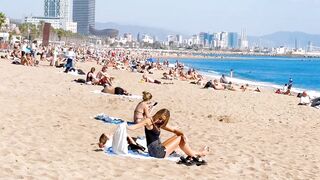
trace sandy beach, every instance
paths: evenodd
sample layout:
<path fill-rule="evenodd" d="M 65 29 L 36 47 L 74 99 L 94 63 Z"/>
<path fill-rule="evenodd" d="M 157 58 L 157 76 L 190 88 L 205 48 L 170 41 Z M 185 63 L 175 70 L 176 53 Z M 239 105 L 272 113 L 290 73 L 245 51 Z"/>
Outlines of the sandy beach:
<path fill-rule="evenodd" d="M 111 96 L 102 96 L 91 91 L 103 89 L 98 86 L 81 85 L 71 81 L 77 78 L 83 78 L 62 73 L 63 70 L 47 66 L 49 62 L 41 62 L 40 67 L 29 67 L 10 64 L 10 60 L 0 59 L 1 78 L 0 95 L 1 118 L 0 129 L 0 179 L 167 179 L 320 179 L 320 114 L 318 109 L 308 107 L 298 106 L 299 99 L 291 96 L 278 95 L 268 91 L 260 93 L 246 92 L 216 91 L 208 89 L 202 89 L 196 85 L 174 80 L 172 85 L 160 85 L 144 83 L 140 83 L 141 74 L 118 70 L 107 70 L 110 74 L 116 77 L 116 85 L 125 88 L 132 94 L 141 95 L 142 91 L 150 91 L 153 95 L 153 100 L 159 103 L 155 110 L 166 108 L 170 110 L 171 116 L 169 124 L 183 130 L 188 137 L 192 147 L 200 149 L 204 144 L 210 146 L 210 155 L 204 158 L 209 162 L 207 166 L 198 166 L 186 167 L 167 160 L 145 160 L 116 156 L 109 156 L 98 150 L 96 144 L 101 133 L 111 133 L 116 129 L 116 125 L 109 125 L 93 119 L 96 114 L 103 113 L 128 120 L 132 120 L 134 108 L 140 100 L 133 100 Z M 77 63 L 78 67 L 88 72 L 92 66 L 101 69 L 96 63 Z M 133 136 L 143 136 L 145 131 L 141 130 L 136 132 L 129 132 Z M 173 134 L 163 132 L 161 137 L 166 138 Z M 159 71 L 150 77 L 160 79 Z"/>

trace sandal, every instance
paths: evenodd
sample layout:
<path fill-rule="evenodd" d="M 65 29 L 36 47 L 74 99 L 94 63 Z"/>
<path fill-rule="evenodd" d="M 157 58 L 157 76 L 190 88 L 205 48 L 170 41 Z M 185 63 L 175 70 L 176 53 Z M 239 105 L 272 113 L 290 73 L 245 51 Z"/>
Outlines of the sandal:
<path fill-rule="evenodd" d="M 182 156 L 180 157 L 180 161 L 177 162 L 177 164 L 182 164 L 187 166 L 191 166 L 194 165 L 194 161 L 193 161 L 191 156 L 187 156 L 186 158 Z"/>
<path fill-rule="evenodd" d="M 207 162 L 204 160 L 200 158 L 202 157 L 192 157 L 192 161 L 198 166 L 205 165 L 207 165 Z"/>

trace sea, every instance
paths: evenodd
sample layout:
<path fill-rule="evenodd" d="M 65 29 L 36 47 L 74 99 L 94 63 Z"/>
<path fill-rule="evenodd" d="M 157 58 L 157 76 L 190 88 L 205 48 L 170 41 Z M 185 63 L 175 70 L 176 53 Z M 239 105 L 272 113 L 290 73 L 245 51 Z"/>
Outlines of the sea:
<path fill-rule="evenodd" d="M 228 77 L 232 68 L 233 72 L 233 78 L 228 78 L 231 80 L 238 83 L 246 83 L 257 86 L 262 86 L 276 88 L 282 88 L 292 77 L 293 83 L 293 91 L 297 92 L 308 91 L 316 96 L 320 96 L 320 58 L 309 58 L 287 57 L 261 56 L 216 56 L 216 57 L 200 59 L 170 59 L 169 62 L 174 64 L 177 60 L 189 68 L 194 68 L 202 74 L 210 78 L 220 78 L 223 73 Z"/>

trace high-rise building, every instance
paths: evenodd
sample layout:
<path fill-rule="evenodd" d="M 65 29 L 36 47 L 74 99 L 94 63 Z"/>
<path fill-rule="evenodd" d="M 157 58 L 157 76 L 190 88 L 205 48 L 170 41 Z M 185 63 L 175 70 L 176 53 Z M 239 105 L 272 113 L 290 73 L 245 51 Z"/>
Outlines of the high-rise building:
<path fill-rule="evenodd" d="M 72 12 L 73 9 L 72 2 L 73 4 L 72 0 L 44 0 L 44 14 L 45 18 L 38 18 L 43 20 L 46 22 L 48 22 L 52 20 L 52 18 L 59 18 L 60 24 L 59 28 L 61 28 L 65 30 L 74 32 L 75 34 L 77 31 L 77 24 L 73 22 L 73 18 L 72 17 L 73 13 Z M 37 17 L 32 17 L 33 19 L 37 19 Z"/>
<path fill-rule="evenodd" d="M 182 35 L 177 34 L 176 37 L 176 39 L 179 45 L 183 44 L 183 39 Z"/>
<path fill-rule="evenodd" d="M 94 28 L 95 26 L 95 0 L 73 0 L 73 19 L 76 23 L 77 21 L 77 28 L 79 33 L 84 35 L 88 35 L 90 32 L 90 28 Z"/>
<path fill-rule="evenodd" d="M 238 47 L 238 33 L 234 32 L 229 32 L 228 35 L 228 48 L 233 49 L 239 48 Z"/>
<path fill-rule="evenodd" d="M 45 0 L 44 3 L 44 16 L 47 17 L 52 17 L 57 18 L 55 17 L 60 17 L 60 0 Z"/>
<path fill-rule="evenodd" d="M 219 46 L 221 49 L 225 49 L 228 48 L 228 32 L 220 32 L 220 41 Z"/>
<path fill-rule="evenodd" d="M 242 30 L 240 39 L 239 40 L 239 45 L 240 49 L 245 50 L 249 48 L 249 45 L 246 33 L 246 32 L 245 28 L 244 30 Z"/>

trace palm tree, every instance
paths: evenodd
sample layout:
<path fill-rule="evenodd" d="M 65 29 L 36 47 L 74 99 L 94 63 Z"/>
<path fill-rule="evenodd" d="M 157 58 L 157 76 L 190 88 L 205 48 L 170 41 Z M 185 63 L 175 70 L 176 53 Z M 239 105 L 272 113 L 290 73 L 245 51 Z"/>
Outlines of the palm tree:
<path fill-rule="evenodd" d="M 55 32 L 58 37 L 59 41 L 61 41 L 62 37 L 65 37 L 66 35 L 66 31 L 60 28 L 58 29 L 56 29 Z"/>
<path fill-rule="evenodd" d="M 6 18 L 5 14 L 1 12 L 0 13 L 0 30 L 4 24 L 5 24 Z"/>
<path fill-rule="evenodd" d="M 21 35 L 22 35 L 28 38 L 29 40 L 34 39 L 38 37 L 39 37 L 40 33 L 40 31 L 38 27 L 36 25 L 28 23 L 24 23 L 19 26 L 19 31 L 20 29 Z"/>

